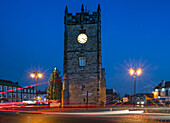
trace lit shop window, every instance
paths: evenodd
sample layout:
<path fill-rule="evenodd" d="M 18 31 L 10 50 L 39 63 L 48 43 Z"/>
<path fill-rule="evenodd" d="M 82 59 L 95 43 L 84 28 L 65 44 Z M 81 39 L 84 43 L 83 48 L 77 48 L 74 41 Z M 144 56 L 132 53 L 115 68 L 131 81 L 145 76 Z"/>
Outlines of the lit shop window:
<path fill-rule="evenodd" d="M 79 57 L 79 66 L 85 66 L 86 64 L 86 57 Z"/>

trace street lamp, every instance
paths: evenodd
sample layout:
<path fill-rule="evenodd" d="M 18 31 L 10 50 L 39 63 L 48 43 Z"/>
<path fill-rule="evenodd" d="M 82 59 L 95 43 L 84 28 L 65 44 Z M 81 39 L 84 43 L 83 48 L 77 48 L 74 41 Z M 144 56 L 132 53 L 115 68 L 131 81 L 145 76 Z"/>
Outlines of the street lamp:
<path fill-rule="evenodd" d="M 142 69 L 140 68 L 130 68 L 129 70 L 129 74 L 133 76 L 134 80 L 134 97 L 136 93 L 136 76 L 140 76 L 142 73 Z"/>
<path fill-rule="evenodd" d="M 36 82 L 36 100 L 38 96 L 37 91 L 37 78 L 42 78 L 43 76 L 43 74 L 39 72 L 32 72 L 30 75 L 31 78 L 35 78 Z"/>

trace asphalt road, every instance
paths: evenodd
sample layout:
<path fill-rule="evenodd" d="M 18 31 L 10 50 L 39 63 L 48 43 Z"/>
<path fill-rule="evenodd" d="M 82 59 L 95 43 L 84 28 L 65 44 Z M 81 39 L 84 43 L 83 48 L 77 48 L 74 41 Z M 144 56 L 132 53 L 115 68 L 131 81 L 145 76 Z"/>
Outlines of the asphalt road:
<path fill-rule="evenodd" d="M 114 123 L 112 122 L 121 123 L 139 123 L 152 122 L 150 123 L 157 122 L 170 122 L 170 115 L 161 113 L 159 114 L 152 113 L 136 114 L 112 115 L 73 115 L 55 114 L 29 114 L 19 113 L 19 114 L 8 112 L 0 112 L 0 123 Z"/>

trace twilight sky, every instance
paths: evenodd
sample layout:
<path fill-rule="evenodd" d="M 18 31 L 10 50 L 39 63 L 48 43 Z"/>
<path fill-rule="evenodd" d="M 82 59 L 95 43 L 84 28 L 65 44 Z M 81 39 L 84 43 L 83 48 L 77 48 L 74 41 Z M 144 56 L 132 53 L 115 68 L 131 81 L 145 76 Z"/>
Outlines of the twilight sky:
<path fill-rule="evenodd" d="M 18 81 L 20 85 L 24 86 L 32 84 L 36 82 L 28 76 L 33 71 L 39 70 L 44 73 L 44 78 L 37 82 L 43 82 L 48 81 L 51 71 L 55 65 L 62 73 L 64 49 L 64 11 L 66 4 L 68 7 L 68 11 L 74 14 L 80 12 L 82 2 L 86 6 L 90 13 L 97 10 L 98 3 L 101 5 L 102 23 L 102 58 L 103 66 L 106 70 L 106 80 L 107 88 L 115 88 L 122 96 L 126 93 L 131 95 L 133 92 L 133 78 L 128 73 L 128 69 L 130 66 L 143 68 L 143 74 L 137 78 L 137 92 L 151 92 L 154 87 L 163 79 L 167 81 L 170 80 L 170 6 L 170 0 L 165 0 L 163 1 L 157 0 L 84 0 L 31 0 L 0 0 L 0 79 L 7 79 L 15 82 Z M 39 89 L 43 89 L 48 85 L 42 85 L 37 88 Z"/>

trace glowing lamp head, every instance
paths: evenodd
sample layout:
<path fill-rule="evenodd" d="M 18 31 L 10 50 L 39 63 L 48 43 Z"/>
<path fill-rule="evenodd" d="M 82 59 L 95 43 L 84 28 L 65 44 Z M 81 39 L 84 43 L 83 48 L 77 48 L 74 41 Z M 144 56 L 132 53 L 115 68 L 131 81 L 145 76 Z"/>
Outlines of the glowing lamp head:
<path fill-rule="evenodd" d="M 38 73 L 38 78 L 42 78 L 43 75 L 40 73 Z"/>
<path fill-rule="evenodd" d="M 130 68 L 129 73 L 131 75 L 135 74 L 134 73 L 134 69 Z"/>
<path fill-rule="evenodd" d="M 140 67 L 137 71 L 137 74 L 138 76 L 142 74 L 142 71 Z"/>
<path fill-rule="evenodd" d="M 36 76 L 34 75 L 36 74 L 32 73 L 29 75 L 33 78 Z"/>

